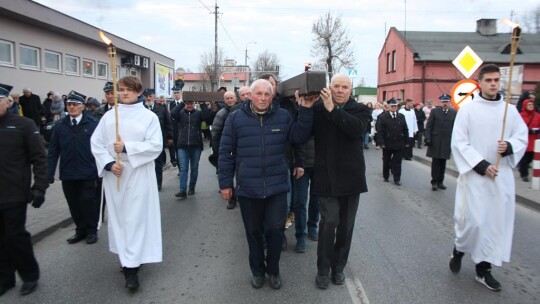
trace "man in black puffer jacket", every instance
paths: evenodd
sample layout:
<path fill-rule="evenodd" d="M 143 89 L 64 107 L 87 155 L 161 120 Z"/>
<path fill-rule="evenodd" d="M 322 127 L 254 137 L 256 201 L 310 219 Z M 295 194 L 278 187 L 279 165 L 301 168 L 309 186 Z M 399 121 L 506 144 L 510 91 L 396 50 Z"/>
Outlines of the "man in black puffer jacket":
<path fill-rule="evenodd" d="M 179 164 L 180 168 L 179 192 L 174 195 L 182 200 L 187 198 L 187 195 L 195 195 L 195 188 L 198 176 L 198 168 L 200 157 L 203 147 L 201 124 L 205 120 L 207 122 L 213 120 L 213 113 L 205 104 L 201 104 L 201 111 L 196 110 L 193 101 L 184 101 L 184 107 L 175 107 L 171 114 L 177 129 L 177 143 Z M 188 187 L 188 172 L 190 169 L 189 182 L 189 190 Z"/>
<path fill-rule="evenodd" d="M 301 144 L 307 141 L 311 132 L 313 116 L 311 108 L 317 96 L 308 99 L 297 97 L 300 105 L 297 123 L 287 110 L 272 107 L 272 86 L 267 80 L 259 79 L 251 84 L 252 99 L 243 103 L 242 108 L 228 115 L 220 144 L 218 166 L 219 183 L 223 200 L 229 200 L 233 193 L 233 181 L 236 177 L 235 192 L 239 202 L 248 242 L 250 267 L 253 275 L 251 282 L 253 288 L 261 288 L 265 280 L 265 273 L 269 274 L 270 286 L 274 289 L 280 289 L 281 283 L 279 264 L 287 207 L 287 193 L 289 189 L 288 177 L 289 173 L 285 147 L 286 143 Z M 263 233 L 266 237 L 267 249 L 266 264 L 263 243 Z"/>
<path fill-rule="evenodd" d="M 31 203 L 34 208 L 39 208 L 45 200 L 45 192 L 48 187 L 46 153 L 41 137 L 35 123 L 31 119 L 8 112 L 11 103 L 8 98 L 12 86 L 0 85 L 0 142 L 3 146 L 0 150 L 0 184 L 2 191 L 0 198 L 0 247 L 0 296 L 15 286 L 15 273 L 16 271 L 24 282 L 20 291 L 23 296 L 34 291 L 38 284 L 39 274 L 39 267 L 33 252 L 31 237 L 25 228 L 27 204 Z M 34 183 L 31 187 L 32 173 L 34 178 Z"/>

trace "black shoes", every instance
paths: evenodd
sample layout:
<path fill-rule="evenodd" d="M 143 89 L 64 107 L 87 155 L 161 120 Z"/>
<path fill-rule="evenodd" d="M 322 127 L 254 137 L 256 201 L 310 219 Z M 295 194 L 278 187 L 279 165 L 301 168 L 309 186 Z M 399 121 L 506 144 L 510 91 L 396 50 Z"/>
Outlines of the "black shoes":
<path fill-rule="evenodd" d="M 136 291 L 139 287 L 138 275 L 139 267 L 132 268 L 124 267 L 123 266 L 123 271 L 125 278 L 126 282 L 125 287 L 129 289 L 131 291 Z"/>
<path fill-rule="evenodd" d="M 412 161 L 412 158 L 407 157 L 403 158 L 408 161 Z"/>
<path fill-rule="evenodd" d="M 317 287 L 321 289 L 327 289 L 330 281 L 328 276 L 327 275 L 323 275 L 317 274 L 315 282 Z"/>
<path fill-rule="evenodd" d="M 447 188 L 443 183 L 439 183 L 438 185 L 437 183 L 437 188 L 444 190 L 448 189 Z"/>
<path fill-rule="evenodd" d="M 172 161 L 171 162 L 172 167 L 176 167 L 177 165 L 177 161 L 174 160 Z"/>
<path fill-rule="evenodd" d="M 251 279 L 251 284 L 253 288 L 258 289 L 259 289 L 264 285 L 265 281 L 265 277 L 264 275 L 262 276 L 253 276 Z"/>
<path fill-rule="evenodd" d="M 162 189 L 162 185 L 158 185 L 158 191 L 161 191 Z"/>
<path fill-rule="evenodd" d="M 234 199 L 230 199 L 228 202 L 227 209 L 234 209 L 236 206 L 236 200 Z"/>
<path fill-rule="evenodd" d="M 70 244 L 74 244 L 86 239 L 88 235 L 77 233 L 71 237 L 67 239 L 67 242 Z"/>
<path fill-rule="evenodd" d="M 394 183 L 396 184 L 394 185 L 401 186 L 401 182 L 399 181 L 395 181 Z"/>
<path fill-rule="evenodd" d="M 0 296 L 1 296 L 6 293 L 10 289 L 15 287 L 15 282 L 12 282 L 12 283 L 4 285 L 0 285 Z"/>
<path fill-rule="evenodd" d="M 491 264 L 487 262 L 482 262 L 476 265 L 476 281 L 480 283 L 489 289 L 493 291 L 499 291 L 502 289 L 501 285 L 491 274 Z"/>
<path fill-rule="evenodd" d="M 437 189 L 437 184 L 431 184 L 432 190 L 432 191 L 436 191 Z"/>
<path fill-rule="evenodd" d="M 389 179 L 388 178 L 384 178 L 384 182 L 389 182 Z"/>
<path fill-rule="evenodd" d="M 464 255 L 464 253 L 462 252 L 457 251 L 455 247 L 454 247 L 450 262 L 449 263 L 450 270 L 455 274 L 459 273 L 461 266 L 461 262 Z"/>
<path fill-rule="evenodd" d="M 176 197 L 182 200 L 186 199 L 187 197 L 187 195 L 185 191 L 181 191 L 177 193 L 176 192 L 175 197 Z"/>
<path fill-rule="evenodd" d="M 38 285 L 38 282 L 36 281 L 27 281 L 29 282 L 24 282 L 21 288 L 20 293 L 22 295 L 27 295 L 33 292 L 34 292 Z"/>
<path fill-rule="evenodd" d="M 333 272 L 332 275 L 332 282 L 336 285 L 343 285 L 345 281 L 345 276 L 343 272 Z"/>
<path fill-rule="evenodd" d="M 269 275 L 269 286 L 273 289 L 277 290 L 281 288 L 281 278 L 279 274 L 277 275 Z"/>
<path fill-rule="evenodd" d="M 86 243 L 88 244 L 92 244 L 96 243 L 98 239 L 97 234 L 88 234 L 86 238 Z"/>
<path fill-rule="evenodd" d="M 189 189 L 187 193 L 189 195 L 194 195 L 195 194 L 195 190 L 193 189 Z"/>
<path fill-rule="evenodd" d="M 528 177 L 529 176 L 522 176 L 521 178 L 523 182 L 529 182 L 530 181 Z"/>
<path fill-rule="evenodd" d="M 295 248 L 295 252 L 300 253 L 304 253 L 306 250 L 306 246 L 305 239 L 306 238 L 302 237 L 298 239 Z"/>

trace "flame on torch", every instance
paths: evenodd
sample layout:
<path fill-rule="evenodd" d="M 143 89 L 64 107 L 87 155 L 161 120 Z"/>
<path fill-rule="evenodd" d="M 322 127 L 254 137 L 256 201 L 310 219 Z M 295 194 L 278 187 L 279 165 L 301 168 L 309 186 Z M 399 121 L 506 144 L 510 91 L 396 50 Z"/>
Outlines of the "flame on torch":
<path fill-rule="evenodd" d="M 504 23 L 509 26 L 513 29 L 519 27 L 520 27 L 520 25 L 509 20 L 510 19 L 505 18 L 501 20 L 501 23 Z"/>
<path fill-rule="evenodd" d="M 109 38 L 108 39 L 105 35 L 101 30 L 99 33 L 99 35 L 103 42 L 107 44 L 107 45 L 111 45 L 112 43 L 112 42 Z"/>

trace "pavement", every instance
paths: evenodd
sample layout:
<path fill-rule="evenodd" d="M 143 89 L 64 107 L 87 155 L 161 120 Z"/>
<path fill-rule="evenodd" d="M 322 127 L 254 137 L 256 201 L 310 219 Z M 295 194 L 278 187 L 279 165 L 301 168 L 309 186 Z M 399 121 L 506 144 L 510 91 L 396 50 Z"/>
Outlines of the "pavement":
<path fill-rule="evenodd" d="M 61 186 L 61 182 L 57 180 L 55 183 L 51 184 L 46 193 L 46 200 L 42 207 L 38 209 L 33 208 L 29 206 L 27 215 L 26 228 L 31 233 L 33 243 L 37 243 L 45 237 L 53 233 L 60 228 L 65 228 L 73 223 Z M 515 169 L 516 193 L 516 202 L 537 211 L 540 211 L 540 191 L 531 189 L 531 183 L 525 183 L 519 177 L 519 173 Z M 421 149 L 415 148 L 413 154 L 413 160 L 429 166 L 431 165 L 431 158 L 425 156 L 427 148 Z M 447 162 L 446 174 L 457 177 L 458 172 L 452 159 Z M 164 166 L 164 170 L 178 170 L 177 168 L 173 168 L 169 162 Z M 201 157 L 201 162 L 207 161 L 205 158 Z M 375 149 L 372 145 L 370 149 Z M 167 159 L 170 159 L 167 154 Z"/>

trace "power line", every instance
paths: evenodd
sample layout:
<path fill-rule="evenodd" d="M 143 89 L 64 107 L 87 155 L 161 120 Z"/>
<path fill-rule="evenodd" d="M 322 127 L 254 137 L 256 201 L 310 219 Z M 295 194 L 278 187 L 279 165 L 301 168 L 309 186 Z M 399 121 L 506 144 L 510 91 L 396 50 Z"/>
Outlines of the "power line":
<path fill-rule="evenodd" d="M 224 31 L 231 42 L 236 49 L 240 52 L 241 52 L 243 51 L 239 49 L 239 48 L 235 43 L 227 31 L 221 19 L 221 18 L 218 17 L 218 19 Z"/>
<path fill-rule="evenodd" d="M 212 10 L 200 0 L 197 0 L 210 12 L 212 12 Z"/>

